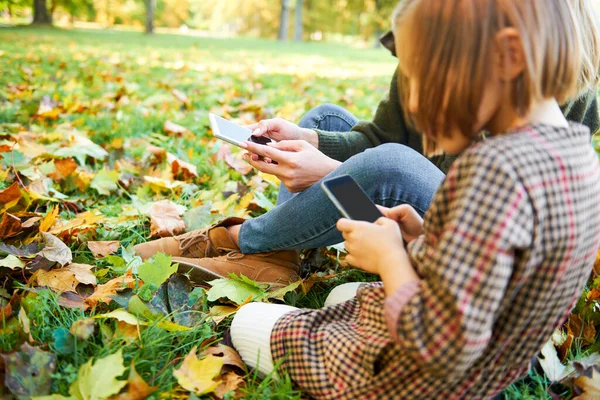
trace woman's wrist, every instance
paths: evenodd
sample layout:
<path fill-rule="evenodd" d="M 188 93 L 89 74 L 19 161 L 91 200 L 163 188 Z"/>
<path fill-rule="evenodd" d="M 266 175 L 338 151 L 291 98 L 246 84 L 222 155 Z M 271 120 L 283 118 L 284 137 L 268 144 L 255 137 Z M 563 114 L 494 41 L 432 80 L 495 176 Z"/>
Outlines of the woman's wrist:
<path fill-rule="evenodd" d="M 315 130 L 306 128 L 301 128 L 302 135 L 304 140 L 311 144 L 314 147 L 318 149 L 319 147 L 319 139 L 318 134 Z"/>

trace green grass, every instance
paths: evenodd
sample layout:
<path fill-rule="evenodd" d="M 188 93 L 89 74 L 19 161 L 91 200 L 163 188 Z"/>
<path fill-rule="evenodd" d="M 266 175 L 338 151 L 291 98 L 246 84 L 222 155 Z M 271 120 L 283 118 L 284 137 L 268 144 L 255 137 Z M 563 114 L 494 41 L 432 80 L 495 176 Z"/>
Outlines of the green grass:
<path fill-rule="evenodd" d="M 72 177 L 53 182 L 53 187 L 68 197 L 68 202 L 34 201 L 27 211 L 46 214 L 54 203 L 60 205 L 60 217 L 67 220 L 75 217 L 74 208 L 98 211 L 107 218 L 96 227 L 67 238 L 76 262 L 95 264 L 100 284 L 120 275 L 107 260 L 95 260 L 85 244 L 89 240 L 119 240 L 123 248 L 149 239 L 148 220 L 142 216 L 119 220 L 125 211 L 131 211 L 131 205 L 169 199 L 191 210 L 206 210 L 191 219 L 195 227 L 205 226 L 225 215 L 257 215 L 265 211 L 258 205 L 249 212 L 236 206 L 238 199 L 258 191 L 274 203 L 278 186 L 269 183 L 257 190 L 251 178 L 255 175 L 243 176 L 215 158 L 220 144 L 208 135 L 208 114 L 210 110 L 246 122 L 277 115 L 296 121 L 312 107 L 328 102 L 344 106 L 361 119 L 370 119 L 376 106 L 386 93 L 396 60 L 385 50 L 357 49 L 335 44 L 287 43 L 256 39 L 217 39 L 172 35 L 149 36 L 130 32 L 19 28 L 0 29 L 0 135 L 5 136 L 20 130 L 31 132 L 50 154 L 38 154 L 16 169 L 34 165 L 40 169 L 51 170 L 52 152 L 69 142 L 69 134 L 75 130 L 86 132 L 89 138 L 110 152 L 105 161 L 87 159 L 85 165 L 79 165 L 80 176 L 93 175 L 101 170 L 120 168 L 120 186 L 106 196 L 88 186 L 82 190 Z M 188 332 L 168 332 L 153 325 L 142 331 L 136 340 L 115 336 L 116 323 L 107 321 L 87 341 L 76 340 L 65 331 L 77 320 L 114 309 L 116 305 L 101 305 L 85 312 L 59 306 L 56 295 L 49 291 L 26 287 L 21 276 L 14 274 L 1 280 L 5 288 L 20 288 L 29 292 L 22 303 L 32 323 L 31 334 L 35 343 L 58 355 L 58 370 L 53 376 L 52 391 L 67 394 L 69 385 L 76 379 L 78 368 L 92 357 L 104 357 L 122 348 L 126 366 L 133 361 L 139 374 L 157 389 L 151 399 L 173 391 L 177 384 L 172 375 L 190 349 L 211 338 L 218 340 L 227 326 L 227 320 L 216 327 L 205 322 Z M 320 308 L 333 286 L 350 281 L 373 281 L 376 277 L 357 270 L 339 268 L 334 261 L 316 257 L 312 264 L 313 271 L 338 273 L 336 278 L 316 285 L 307 293 L 293 292 L 285 296 L 286 303 L 300 307 Z M 174 190 L 154 188 L 142 179 L 144 175 L 170 170 L 164 162 L 155 163 L 147 152 L 148 144 L 161 147 L 198 167 L 198 177 L 186 180 L 182 187 Z M 260 379 L 251 372 L 241 393 L 248 399 L 301 398 L 287 377 Z M 548 384 L 544 377 L 533 372 L 529 380 L 511 386 L 505 393 L 507 398 L 544 398 Z M 12 350 L 22 339 L 16 318 L 0 321 L 0 351 Z M 5 158 L 1 162 L 0 189 L 10 186 L 13 160 Z M 36 116 L 41 102 L 47 102 L 61 110 L 55 119 Z M 165 132 L 162 125 L 168 120 L 184 126 L 192 132 L 175 136 Z M 187 107 L 172 94 L 174 88 L 189 98 Z M 211 305 L 202 297 L 202 313 Z M 19 148 L 26 158 L 28 151 Z"/>

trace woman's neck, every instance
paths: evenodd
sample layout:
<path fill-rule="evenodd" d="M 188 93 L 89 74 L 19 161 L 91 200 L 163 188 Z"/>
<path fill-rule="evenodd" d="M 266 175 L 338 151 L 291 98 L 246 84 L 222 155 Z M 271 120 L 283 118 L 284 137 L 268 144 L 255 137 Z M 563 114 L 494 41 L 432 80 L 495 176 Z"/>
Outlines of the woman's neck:
<path fill-rule="evenodd" d="M 547 99 L 533 103 L 527 116 L 520 116 L 513 107 L 504 107 L 499 110 L 489 125 L 488 130 L 495 136 L 522 126 L 534 124 L 542 124 L 560 127 L 568 127 L 568 123 L 555 99 Z"/>

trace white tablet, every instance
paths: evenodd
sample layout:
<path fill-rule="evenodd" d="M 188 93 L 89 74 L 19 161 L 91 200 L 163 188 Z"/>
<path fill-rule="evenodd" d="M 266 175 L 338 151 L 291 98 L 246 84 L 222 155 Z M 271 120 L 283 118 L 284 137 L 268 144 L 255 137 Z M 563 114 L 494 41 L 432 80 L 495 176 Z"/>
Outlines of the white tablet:
<path fill-rule="evenodd" d="M 209 119 L 214 136 L 220 139 L 239 147 L 242 142 L 247 141 L 251 141 L 263 145 L 272 141 L 270 138 L 264 137 L 254 137 L 250 129 L 240 126 L 212 113 L 209 113 Z"/>

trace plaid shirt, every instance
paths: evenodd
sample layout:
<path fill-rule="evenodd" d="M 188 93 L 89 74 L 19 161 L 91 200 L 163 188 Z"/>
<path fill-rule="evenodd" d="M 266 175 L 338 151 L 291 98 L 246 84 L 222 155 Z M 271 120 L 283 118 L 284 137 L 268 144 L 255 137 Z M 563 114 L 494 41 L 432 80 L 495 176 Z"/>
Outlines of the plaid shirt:
<path fill-rule="evenodd" d="M 319 310 L 299 310 L 285 315 L 277 321 L 271 336 L 272 353 L 275 361 L 283 359 L 283 367 L 298 386 L 311 396 L 326 399 L 476 399 L 490 397 L 527 373 L 531 359 L 567 317 L 589 276 L 600 242 L 600 169 L 597 157 L 589 143 L 589 130 L 573 123 L 568 129 L 536 124 L 486 140 L 468 149 L 453 165 L 425 217 L 424 235 L 409 244 L 408 250 L 413 266 L 422 280 L 404 286 L 386 300 L 381 284 L 362 285 L 355 299 Z"/>

